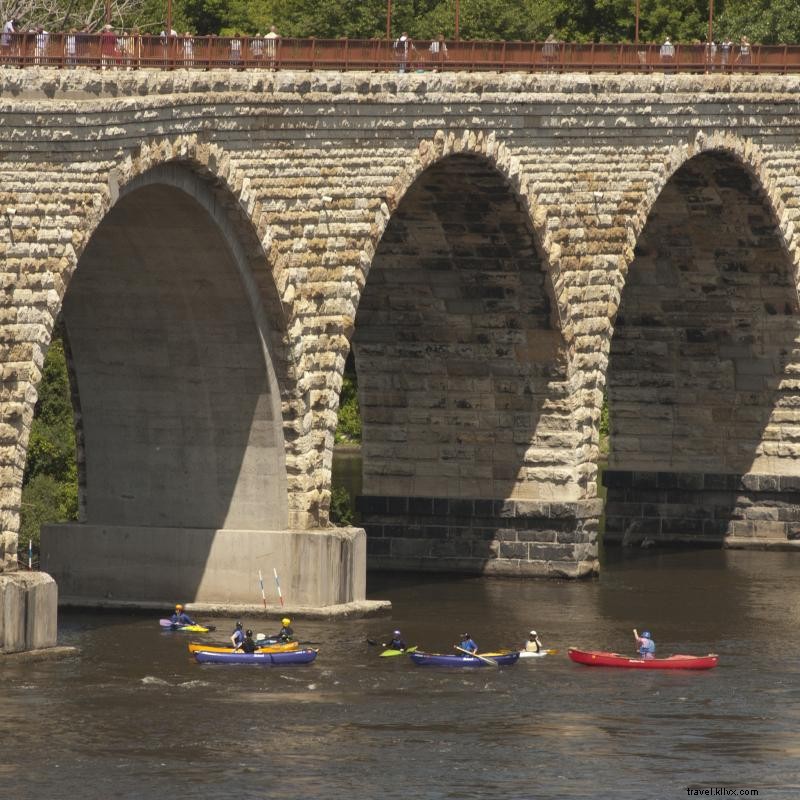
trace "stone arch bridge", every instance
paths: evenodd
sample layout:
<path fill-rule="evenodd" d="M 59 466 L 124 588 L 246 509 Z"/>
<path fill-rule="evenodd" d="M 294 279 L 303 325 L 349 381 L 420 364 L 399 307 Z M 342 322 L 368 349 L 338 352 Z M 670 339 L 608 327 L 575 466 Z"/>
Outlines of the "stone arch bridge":
<path fill-rule="evenodd" d="M 605 393 L 611 412 L 606 539 L 790 546 L 800 530 L 800 363 L 797 274 L 800 191 L 800 79 L 791 76 L 563 75 L 26 71 L 4 70 L 0 78 L 0 363 L 0 552 L 7 578 L 15 570 L 22 476 L 44 354 L 59 320 L 65 330 L 79 448 L 80 522 L 45 530 L 41 557 L 66 597 L 102 602 L 189 600 L 236 604 L 259 600 L 251 575 L 276 565 L 294 602 L 317 607 L 363 599 L 365 567 L 469 571 L 532 576 L 587 576 L 598 569 L 600 426 Z M 342 377 L 350 353 L 357 369 L 364 431 L 363 530 L 329 526 L 332 449 Z"/>

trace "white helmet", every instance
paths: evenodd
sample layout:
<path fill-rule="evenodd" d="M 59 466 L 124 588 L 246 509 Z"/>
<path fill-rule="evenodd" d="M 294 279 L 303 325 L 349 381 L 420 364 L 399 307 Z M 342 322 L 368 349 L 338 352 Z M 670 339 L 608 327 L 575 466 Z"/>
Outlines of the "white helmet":
<path fill-rule="evenodd" d="M 530 636 L 534 637 L 538 636 L 537 632 L 535 630 L 531 630 L 530 632 Z"/>

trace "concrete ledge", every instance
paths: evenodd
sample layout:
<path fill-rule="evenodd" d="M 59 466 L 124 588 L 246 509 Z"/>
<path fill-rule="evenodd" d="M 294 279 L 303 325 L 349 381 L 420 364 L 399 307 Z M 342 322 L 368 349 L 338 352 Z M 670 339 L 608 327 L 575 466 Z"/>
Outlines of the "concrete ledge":
<path fill-rule="evenodd" d="M 256 606 L 262 603 L 258 574 L 261 569 L 269 603 L 278 601 L 272 570 L 277 569 L 285 602 L 292 606 L 314 609 L 364 602 L 366 591 L 366 533 L 360 528 L 329 528 L 310 531 L 225 530 L 76 524 L 59 524 L 42 527 L 41 563 L 57 580 L 64 604 L 113 606 L 118 603 L 171 609 L 175 602 L 192 603 L 224 609 L 239 606 Z"/>
<path fill-rule="evenodd" d="M 69 646 L 55 646 L 47 648 L 13 653 L 7 653 L 0 655 L 0 663 L 12 663 L 25 662 L 48 661 L 80 655 L 80 648 Z"/>
<path fill-rule="evenodd" d="M 42 572 L 15 572 L 0 574 L 0 653 L 11 653 L 55 647 L 57 638 L 57 618 L 58 590 L 55 582 L 51 576 Z"/>
<path fill-rule="evenodd" d="M 220 604 L 197 602 L 184 604 L 188 612 L 210 618 L 234 618 L 243 616 L 266 619 L 279 619 L 285 616 L 301 619 L 323 619 L 373 616 L 391 612 L 391 601 L 381 600 L 363 600 L 318 607 L 287 605 L 283 607 L 269 604 L 265 610 L 263 604 Z M 162 615 L 172 614 L 172 606 L 166 607 L 161 603 L 106 600 L 101 598 L 91 599 L 79 597 L 62 597 L 59 602 L 59 607 L 141 611 L 151 610 Z"/>
<path fill-rule="evenodd" d="M 758 539 L 739 537 L 727 537 L 723 543 L 724 549 L 786 551 L 795 551 L 800 552 L 800 541 L 796 540 L 789 541 L 784 538 L 768 539 L 762 538 Z"/>
<path fill-rule="evenodd" d="M 493 559 L 482 561 L 477 559 L 415 558 L 386 558 L 370 557 L 370 571 L 412 571 L 527 578 L 570 579 L 592 578 L 599 575 L 599 560 L 593 559 L 582 561 L 533 561 L 518 559 Z"/>

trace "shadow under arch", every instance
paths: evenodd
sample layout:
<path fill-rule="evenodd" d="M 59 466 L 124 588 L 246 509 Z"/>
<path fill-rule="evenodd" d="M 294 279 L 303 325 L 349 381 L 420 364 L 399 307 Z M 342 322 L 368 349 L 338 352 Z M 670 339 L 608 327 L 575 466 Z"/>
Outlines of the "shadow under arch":
<path fill-rule="evenodd" d="M 74 390 L 78 394 L 84 469 L 83 525 L 69 526 L 110 546 L 116 534 L 119 541 L 142 538 L 134 560 L 137 600 L 164 600 L 164 587 L 187 600 L 210 592 L 208 571 L 217 531 L 274 531 L 288 528 L 288 487 L 281 400 L 292 378 L 283 349 L 285 324 L 276 290 L 271 301 L 262 281 L 254 272 L 260 249 L 255 231 L 235 212 L 236 200 L 186 164 L 168 163 L 143 172 L 121 188 L 117 201 L 100 221 L 81 254 L 63 300 L 61 315 L 68 337 Z M 158 564 L 158 554 L 171 536 L 185 562 L 172 580 Z M 87 577 L 85 570 L 80 579 L 80 594 L 106 596 L 103 571 Z M 75 571 L 52 555 L 49 568 L 69 596 Z M 53 531 L 48 539 L 52 547 L 63 531 Z"/>
<path fill-rule="evenodd" d="M 575 513 L 580 491 L 574 477 L 576 434 L 572 431 L 567 356 L 552 291 L 529 216 L 519 196 L 489 158 L 471 153 L 455 153 L 430 164 L 406 191 L 390 219 L 375 252 L 357 312 L 351 344 L 358 376 L 363 432 L 363 493 L 359 506 L 368 536 L 369 567 L 525 574 L 585 574 L 593 557 Z"/>
<path fill-rule="evenodd" d="M 755 170 L 737 153 L 722 148 L 705 148 L 680 165 L 666 181 L 639 236 L 617 314 L 608 367 L 607 388 L 612 429 L 609 468 L 603 479 L 608 489 L 605 541 L 632 544 L 645 541 L 736 545 L 768 540 L 777 545 L 794 537 L 800 520 L 796 491 L 800 484 L 800 450 L 794 444 L 797 423 L 795 374 L 798 368 L 800 325 L 793 262 L 778 222 L 777 211 Z"/>

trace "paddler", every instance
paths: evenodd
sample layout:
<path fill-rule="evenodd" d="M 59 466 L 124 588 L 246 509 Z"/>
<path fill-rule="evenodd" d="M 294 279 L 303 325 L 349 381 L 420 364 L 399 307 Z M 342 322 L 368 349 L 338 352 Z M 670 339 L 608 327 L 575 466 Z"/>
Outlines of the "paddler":
<path fill-rule="evenodd" d="M 529 634 L 529 639 L 525 643 L 524 650 L 527 652 L 533 652 L 538 653 L 542 651 L 543 647 L 536 631 L 532 629 Z"/>
<path fill-rule="evenodd" d="M 241 644 L 234 648 L 234 651 L 243 651 L 244 653 L 251 654 L 256 652 L 257 646 L 253 638 L 252 629 L 247 629 Z"/>
<path fill-rule="evenodd" d="M 638 633 L 637 629 L 633 628 L 633 634 L 636 642 L 637 648 L 641 658 L 649 660 L 655 657 L 656 646 L 650 632 L 646 630 L 642 632 L 641 637 Z"/>
<path fill-rule="evenodd" d="M 476 642 L 472 639 L 469 633 L 463 633 L 461 637 L 461 641 L 457 648 L 467 651 L 470 653 L 476 653 L 478 649 Z"/>
<path fill-rule="evenodd" d="M 383 644 L 383 646 L 389 649 L 403 651 L 407 649 L 407 645 L 402 638 L 401 630 L 394 630 L 391 638 L 388 642 Z"/>
<path fill-rule="evenodd" d="M 242 623 L 238 620 L 235 624 L 235 629 L 230 638 L 232 643 L 233 648 L 236 649 L 241 645 L 245 638 L 245 634 L 244 632 Z"/>
<path fill-rule="evenodd" d="M 171 622 L 174 624 L 183 626 L 188 625 L 194 625 L 198 624 L 185 613 L 183 604 L 176 604 L 174 613 L 171 618 Z"/>
<path fill-rule="evenodd" d="M 293 630 L 290 626 L 292 621 L 288 618 L 283 618 L 281 621 L 282 626 L 280 630 L 274 638 L 278 639 L 282 642 L 287 642 L 291 640 L 293 636 Z"/>

